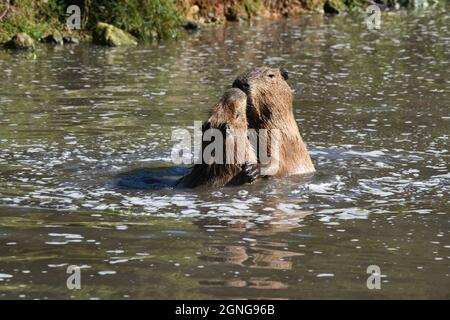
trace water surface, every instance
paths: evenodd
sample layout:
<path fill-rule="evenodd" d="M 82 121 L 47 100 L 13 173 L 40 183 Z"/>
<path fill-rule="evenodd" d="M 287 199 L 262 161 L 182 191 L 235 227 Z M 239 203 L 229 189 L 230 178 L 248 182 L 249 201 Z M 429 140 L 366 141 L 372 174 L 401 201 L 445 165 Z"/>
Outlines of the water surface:
<path fill-rule="evenodd" d="M 323 17 L 319 15 L 222 27 L 193 34 L 180 41 L 129 48 L 105 48 L 91 45 L 40 47 L 35 57 L 0 50 L 0 298 L 26 299 L 79 298 L 192 299 L 264 298 L 285 299 L 312 298 L 450 298 L 449 173 L 450 100 L 449 96 L 450 14 L 435 12 L 384 14 L 380 31 L 368 32 L 362 16 Z M 192 128 L 194 120 L 205 120 L 210 109 L 237 75 L 252 65 L 282 66 L 291 72 L 290 84 L 295 91 L 294 112 L 318 172 L 311 180 L 295 177 L 262 181 L 242 187 L 211 190 L 148 190 L 139 178 L 155 168 L 170 167 L 171 133 L 176 128 Z M 382 275 L 381 290 L 369 290 L 366 285 L 368 265 L 379 265 Z M 81 290 L 69 290 L 66 286 L 68 265 L 81 266 Z M 137 183 L 130 189 L 129 181 Z"/>

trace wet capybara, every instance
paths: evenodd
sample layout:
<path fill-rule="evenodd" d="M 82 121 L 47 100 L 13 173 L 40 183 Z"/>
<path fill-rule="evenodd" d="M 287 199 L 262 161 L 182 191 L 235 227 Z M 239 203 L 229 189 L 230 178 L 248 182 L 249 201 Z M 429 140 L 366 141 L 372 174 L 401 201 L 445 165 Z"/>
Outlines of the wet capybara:
<path fill-rule="evenodd" d="M 231 88 L 226 91 L 218 103 L 212 110 L 209 119 L 202 125 L 202 163 L 195 164 L 191 172 L 180 180 L 178 187 L 188 188 L 192 188 L 203 185 L 214 187 L 219 187 L 233 185 L 238 185 L 253 181 L 257 177 L 258 173 L 256 166 L 257 159 L 252 146 L 247 136 L 247 126 L 248 124 L 246 114 L 247 97 L 244 92 L 237 88 Z M 220 142 L 216 141 L 217 137 L 215 135 L 213 140 L 211 136 L 212 130 L 223 138 Z M 211 148 L 213 142 L 218 142 L 218 149 Z M 205 157 L 205 151 L 211 151 L 212 157 Z"/>
<path fill-rule="evenodd" d="M 261 175 L 285 176 L 299 174 L 311 174 L 315 172 L 315 169 L 305 145 L 301 137 L 297 123 L 294 116 L 292 103 L 293 99 L 293 95 L 292 90 L 287 82 L 288 77 L 288 73 L 277 68 L 259 67 L 248 70 L 236 78 L 232 86 L 243 90 L 247 95 L 247 120 L 249 129 L 266 129 L 267 143 L 267 147 L 265 151 L 270 158 L 270 162 L 261 164 Z M 261 162 L 260 155 L 261 147 L 259 144 L 257 152 L 259 162 Z M 278 152 L 272 149 L 273 145 L 277 146 Z"/>

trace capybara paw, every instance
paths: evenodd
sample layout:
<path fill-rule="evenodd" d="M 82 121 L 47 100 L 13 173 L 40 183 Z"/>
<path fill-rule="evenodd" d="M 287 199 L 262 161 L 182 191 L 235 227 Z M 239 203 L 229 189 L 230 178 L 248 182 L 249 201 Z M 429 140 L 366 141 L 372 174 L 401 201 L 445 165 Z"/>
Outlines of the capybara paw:
<path fill-rule="evenodd" d="M 246 162 L 243 166 L 243 172 L 248 183 L 254 182 L 259 176 L 260 174 L 257 164 L 253 164 L 249 162 Z"/>

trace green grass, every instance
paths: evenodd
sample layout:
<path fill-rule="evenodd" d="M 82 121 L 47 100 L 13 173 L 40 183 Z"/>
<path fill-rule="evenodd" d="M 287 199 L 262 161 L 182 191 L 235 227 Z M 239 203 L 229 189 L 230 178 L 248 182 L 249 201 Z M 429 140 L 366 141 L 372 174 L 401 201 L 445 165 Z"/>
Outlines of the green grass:
<path fill-rule="evenodd" d="M 181 26 L 182 18 L 173 0 L 85 0 L 85 6 L 82 10 L 82 28 L 86 30 L 92 30 L 98 22 L 105 22 L 116 26 L 129 32 L 142 41 L 152 38 L 168 38 L 177 36 Z M 8 15 L 0 23 L 0 41 L 3 42 L 7 40 L 13 35 L 19 32 L 26 32 L 36 40 L 55 30 L 64 30 L 66 18 L 65 9 L 72 4 L 70 0 L 10 0 Z M 0 9 L 0 15 L 7 9 L 8 0 L 1 0 Z"/>
<path fill-rule="evenodd" d="M 114 0 L 99 0 L 95 1 L 88 1 L 87 16 L 84 21 L 84 26 L 91 30 L 98 22 L 104 22 L 112 24 L 132 34 L 142 41 L 145 41 L 151 38 L 169 38 L 177 35 L 181 25 L 181 15 L 176 6 L 173 0 L 130 0 L 126 1 Z"/>
<path fill-rule="evenodd" d="M 19 0 L 21 1 L 4 0 L 0 6 L 0 15 L 5 11 L 9 2 L 9 9 L 7 14 L 0 23 L 0 41 L 6 41 L 13 35 L 19 32 L 25 32 L 34 38 L 37 39 L 43 36 L 49 30 L 61 28 L 61 24 L 58 18 L 60 16 L 62 8 L 58 5 L 57 0 L 40 1 L 34 0 Z"/>

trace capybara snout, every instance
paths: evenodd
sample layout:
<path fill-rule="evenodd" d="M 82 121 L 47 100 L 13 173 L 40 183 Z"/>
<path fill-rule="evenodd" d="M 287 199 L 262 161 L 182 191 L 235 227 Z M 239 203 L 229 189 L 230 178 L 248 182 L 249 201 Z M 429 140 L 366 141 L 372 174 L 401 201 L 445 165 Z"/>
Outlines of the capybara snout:
<path fill-rule="evenodd" d="M 247 94 L 248 94 L 250 87 L 249 83 L 244 79 L 237 79 L 233 82 L 232 87 L 234 88 L 238 88 Z"/>

